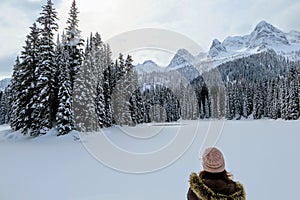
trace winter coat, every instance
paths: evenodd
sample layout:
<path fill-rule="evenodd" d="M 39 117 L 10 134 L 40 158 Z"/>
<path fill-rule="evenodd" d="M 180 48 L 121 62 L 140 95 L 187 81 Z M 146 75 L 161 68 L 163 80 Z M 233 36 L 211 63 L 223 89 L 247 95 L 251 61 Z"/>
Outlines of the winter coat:
<path fill-rule="evenodd" d="M 190 200 L 246 200 L 246 196 L 245 191 L 242 184 L 233 181 L 229 183 L 224 182 L 226 181 L 220 180 L 201 179 L 196 173 L 192 173 L 190 176 L 190 187 L 187 195 L 187 199 Z"/>

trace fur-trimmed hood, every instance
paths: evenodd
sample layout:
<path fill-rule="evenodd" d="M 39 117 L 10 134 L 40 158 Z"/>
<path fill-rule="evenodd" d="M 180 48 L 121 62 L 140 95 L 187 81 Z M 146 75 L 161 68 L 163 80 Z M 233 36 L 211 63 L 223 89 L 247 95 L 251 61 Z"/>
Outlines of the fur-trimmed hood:
<path fill-rule="evenodd" d="M 216 193 L 204 183 L 202 179 L 195 173 L 192 173 L 190 176 L 190 181 L 189 179 L 190 185 L 190 190 L 201 200 L 246 200 L 246 196 L 245 191 L 243 187 L 243 185 L 238 182 L 234 182 L 236 189 L 237 190 L 233 193 L 229 195 L 222 194 L 218 193 Z"/>

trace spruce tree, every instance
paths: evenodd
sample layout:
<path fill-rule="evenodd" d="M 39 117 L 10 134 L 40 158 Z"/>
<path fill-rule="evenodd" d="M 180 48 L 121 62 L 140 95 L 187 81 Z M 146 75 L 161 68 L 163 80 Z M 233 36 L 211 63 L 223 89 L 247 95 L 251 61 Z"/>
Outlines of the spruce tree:
<path fill-rule="evenodd" d="M 11 90 L 11 95 L 9 96 L 9 100 L 11 105 L 11 109 L 10 113 L 11 121 L 10 125 L 13 131 L 14 130 L 15 131 L 21 129 L 23 125 L 22 120 L 19 116 L 20 111 L 19 100 L 18 98 L 19 96 L 20 91 L 22 90 L 21 85 L 20 79 L 21 69 L 21 65 L 19 57 L 17 57 L 13 69 L 13 73 L 11 81 L 11 86 L 10 84 Z"/>
<path fill-rule="evenodd" d="M 7 123 L 8 123 L 9 119 L 9 108 L 8 99 L 8 95 L 7 88 L 2 94 L 2 91 L 0 91 L 0 120 L 0 125 Z"/>
<path fill-rule="evenodd" d="M 283 119 L 287 119 L 288 117 L 288 106 L 289 98 L 287 84 L 287 80 L 286 78 L 282 78 L 280 82 L 280 96 L 281 100 L 280 104 L 281 114 L 281 118 Z"/>
<path fill-rule="evenodd" d="M 105 127 L 110 127 L 113 123 L 113 119 L 112 100 L 112 90 L 113 92 L 117 79 L 116 81 L 116 76 L 113 74 L 116 74 L 116 72 L 117 71 L 113 70 L 113 64 L 112 64 L 108 66 L 108 68 L 104 71 L 103 80 L 103 89 L 104 103 L 104 107 L 105 117 L 103 121 L 104 124 L 102 125 Z M 115 68 L 116 70 L 117 63 L 115 64 Z"/>
<path fill-rule="evenodd" d="M 18 117 L 20 121 L 22 121 L 21 125 L 23 134 L 27 134 L 31 127 L 32 120 L 34 120 L 31 115 L 33 111 L 32 104 L 32 100 L 36 92 L 35 88 L 36 84 L 36 78 L 35 73 L 39 61 L 39 57 L 38 53 L 40 44 L 40 31 L 37 27 L 35 22 L 32 27 L 30 27 L 31 31 L 29 35 L 27 36 L 26 45 L 24 48 L 24 51 L 22 51 L 21 56 L 22 61 L 21 68 L 22 73 L 19 74 L 18 80 L 22 81 L 21 85 L 23 89 L 20 89 L 18 96 L 19 106 L 18 104 L 19 110 Z"/>
<path fill-rule="evenodd" d="M 75 0 L 73 0 L 70 10 L 69 15 L 67 22 L 68 27 L 66 29 L 66 43 L 65 47 L 68 52 L 70 60 L 69 61 L 69 68 L 70 74 L 71 88 L 73 89 L 74 82 L 77 74 L 78 74 L 83 58 L 83 51 L 82 47 L 84 42 L 80 35 L 80 30 L 78 29 L 78 25 L 79 21 L 78 16 L 79 12 Z"/>
<path fill-rule="evenodd" d="M 94 100 L 95 100 L 96 87 L 94 83 L 96 75 L 94 67 L 95 67 L 94 59 L 92 55 L 94 50 L 94 47 L 92 43 L 93 38 L 90 38 L 88 41 L 85 52 L 85 58 L 81 68 L 77 76 L 74 86 L 74 106 L 73 104 L 76 127 L 78 131 L 92 131 L 92 123 L 94 123 L 91 118 L 93 114 L 91 113 L 95 112 Z"/>
<path fill-rule="evenodd" d="M 64 38 L 64 34 L 63 37 L 63 41 L 61 45 L 58 41 L 57 51 L 57 55 L 58 77 L 58 100 L 57 98 L 58 103 L 58 107 L 56 115 L 56 127 L 59 133 L 58 135 L 62 135 L 67 134 L 74 128 L 73 122 L 72 95 L 72 87 L 71 80 L 69 51 L 66 51 L 64 47 L 65 47 L 66 44 Z"/>
<path fill-rule="evenodd" d="M 58 109 L 53 105 L 57 97 L 57 94 L 55 94 L 55 88 L 57 88 L 56 75 L 57 77 L 57 67 L 55 61 L 55 44 L 53 41 L 54 32 L 58 30 L 58 26 L 56 22 L 57 18 L 57 13 L 54 8 L 51 0 L 47 0 L 46 5 L 42 6 L 42 10 L 41 15 L 37 20 L 41 26 L 41 38 L 39 48 L 38 57 L 39 63 L 38 61 L 37 67 L 34 73 L 37 81 L 34 89 L 36 92 L 31 102 L 33 111 L 31 118 L 33 119 L 31 126 L 32 131 L 31 134 L 33 136 L 37 136 L 41 134 L 44 134 L 52 127 L 55 120 L 55 111 Z"/>
<path fill-rule="evenodd" d="M 98 82 L 97 89 L 97 95 L 95 100 L 96 106 L 96 112 L 98 120 L 98 125 L 99 123 L 100 128 L 106 127 L 107 126 L 106 121 L 106 117 L 105 102 L 103 86 L 103 80 L 101 80 Z"/>
<path fill-rule="evenodd" d="M 263 96 L 262 92 L 263 88 L 263 84 L 260 82 L 258 82 L 255 89 L 253 104 L 254 102 L 254 111 L 253 115 L 254 119 L 261 119 L 264 115 Z"/>
<path fill-rule="evenodd" d="M 10 93 L 11 95 L 10 87 L 6 87 L 0 99 L 0 124 L 9 124 L 10 122 L 10 111 L 11 107 L 9 99 Z"/>
<path fill-rule="evenodd" d="M 288 108 L 288 115 L 287 119 L 291 120 L 295 120 L 299 118 L 300 114 L 299 107 L 299 75 L 298 71 L 295 66 L 292 66 L 290 69 L 288 77 L 289 85 L 289 91 Z"/>

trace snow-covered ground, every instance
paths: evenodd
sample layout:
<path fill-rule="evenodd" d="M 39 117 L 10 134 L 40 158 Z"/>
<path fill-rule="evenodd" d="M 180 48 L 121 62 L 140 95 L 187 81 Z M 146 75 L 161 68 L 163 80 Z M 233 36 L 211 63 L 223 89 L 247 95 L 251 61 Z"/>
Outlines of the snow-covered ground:
<path fill-rule="evenodd" d="M 135 128 L 126 127 L 121 129 L 117 127 L 105 129 L 103 133 L 95 133 L 78 135 L 74 132 L 66 136 L 55 137 L 55 130 L 44 136 L 36 138 L 23 137 L 16 133 L 11 132 L 8 126 L 0 126 L 0 200 L 54 200 L 77 200 L 122 199 L 137 200 L 170 199 L 179 200 L 186 199 L 186 194 L 188 187 L 188 180 L 190 172 L 197 172 L 202 169 L 200 155 L 202 145 L 215 143 L 223 152 L 225 156 L 227 170 L 234 174 L 234 178 L 245 185 L 248 200 L 265 200 L 300 199 L 298 188 L 300 177 L 300 161 L 299 157 L 300 147 L 300 121 L 263 120 L 255 121 L 227 121 L 223 124 L 217 121 L 183 121 L 179 123 L 143 125 Z M 127 173 L 112 169 L 102 160 L 101 155 L 96 155 L 100 149 L 108 155 L 113 153 L 101 148 L 103 141 L 95 142 L 103 137 L 126 152 L 147 154 L 160 151 L 168 148 L 173 149 L 172 144 L 181 141 L 188 147 L 187 151 L 181 151 L 182 156 L 166 167 L 147 173 Z M 114 161 L 118 160 L 121 168 L 125 158 L 113 157 Z M 161 154 L 165 157 L 157 157 L 157 162 L 166 159 L 166 154 Z M 214 134 L 219 131 L 221 129 L 221 134 Z M 213 134 L 205 137 L 208 132 Z M 187 140 L 182 137 L 185 133 Z M 196 131 L 194 139 L 194 134 L 190 131 Z M 180 142 L 176 144 L 180 148 Z M 98 148 L 92 149 L 98 144 Z M 79 135 L 82 140 L 78 140 Z M 130 162 L 127 166 L 132 166 Z"/>

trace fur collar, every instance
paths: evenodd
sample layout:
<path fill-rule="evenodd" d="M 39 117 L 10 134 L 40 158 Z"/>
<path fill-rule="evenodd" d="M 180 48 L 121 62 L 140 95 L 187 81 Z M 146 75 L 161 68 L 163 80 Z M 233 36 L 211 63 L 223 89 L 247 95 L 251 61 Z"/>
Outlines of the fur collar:
<path fill-rule="evenodd" d="M 236 200 L 246 200 L 246 195 L 244 190 L 243 185 L 238 182 L 234 183 L 236 184 L 237 191 L 234 193 L 230 195 L 227 195 L 216 193 L 206 185 L 205 185 L 203 181 L 196 173 L 192 173 L 190 176 L 190 181 L 189 179 L 191 189 L 194 193 L 200 200 L 204 200 L 208 199 L 213 200 L 229 200 L 227 199 Z"/>

